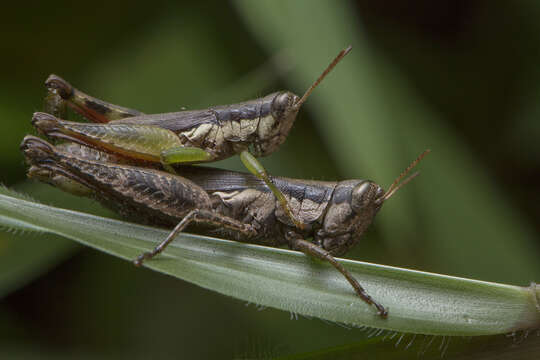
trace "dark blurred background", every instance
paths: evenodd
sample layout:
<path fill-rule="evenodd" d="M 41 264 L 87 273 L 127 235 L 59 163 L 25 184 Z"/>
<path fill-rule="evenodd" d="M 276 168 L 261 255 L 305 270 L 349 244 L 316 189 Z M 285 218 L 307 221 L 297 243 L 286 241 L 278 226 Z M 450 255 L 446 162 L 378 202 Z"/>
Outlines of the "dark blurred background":
<path fill-rule="evenodd" d="M 1 55 L 0 117 L 3 128 L 0 142 L 1 182 L 50 204 L 115 217 L 92 202 L 65 195 L 50 187 L 25 180 L 25 167 L 18 146 L 25 134 L 36 134 L 29 123 L 33 112 L 41 110 L 46 76 L 55 72 L 85 92 L 114 103 L 152 113 L 200 108 L 258 97 L 283 88 L 301 94 L 339 50 L 352 43 L 353 51 L 309 99 L 283 148 L 262 162 L 273 175 L 318 179 L 371 178 L 386 187 L 426 147 L 434 151 L 420 166 L 423 174 L 387 203 L 362 243 L 346 257 L 385 264 L 525 286 L 540 278 L 539 252 L 540 212 L 540 70 L 540 4 L 532 1 L 415 1 L 403 3 L 363 1 L 349 2 L 179 2 L 155 0 L 151 3 L 119 1 L 68 2 L 60 0 L 4 4 L 1 24 Z M 367 333 L 314 319 L 290 320 L 290 314 L 271 309 L 262 311 L 238 301 L 144 269 L 136 269 L 129 263 L 52 236 L 17 236 L 0 232 L 0 353 L 9 357 L 104 357 L 245 358 L 291 354 L 361 341 Z M 237 158 L 221 162 L 218 166 L 242 170 Z"/>

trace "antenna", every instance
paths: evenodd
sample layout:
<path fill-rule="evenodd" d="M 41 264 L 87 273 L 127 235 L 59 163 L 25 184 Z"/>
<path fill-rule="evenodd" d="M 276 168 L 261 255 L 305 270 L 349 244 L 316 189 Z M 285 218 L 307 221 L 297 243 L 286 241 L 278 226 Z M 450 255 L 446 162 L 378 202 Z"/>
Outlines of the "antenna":
<path fill-rule="evenodd" d="M 418 156 L 395 180 L 388 189 L 382 198 L 384 201 L 388 200 L 392 195 L 420 174 L 420 172 L 415 172 L 400 183 L 400 182 L 421 160 L 432 151 L 430 149 L 426 149 L 423 153 Z"/>
<path fill-rule="evenodd" d="M 336 65 L 351 51 L 352 47 L 350 44 L 346 49 L 342 50 L 317 79 L 307 90 L 301 98 L 294 104 L 294 107 L 297 111 L 307 99 L 313 91 L 321 82 Z"/>

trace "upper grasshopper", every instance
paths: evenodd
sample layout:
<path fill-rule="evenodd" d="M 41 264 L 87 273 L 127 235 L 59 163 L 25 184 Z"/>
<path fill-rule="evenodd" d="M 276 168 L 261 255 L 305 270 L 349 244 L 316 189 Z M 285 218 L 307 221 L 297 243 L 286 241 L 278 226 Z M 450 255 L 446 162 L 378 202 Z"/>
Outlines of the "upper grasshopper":
<path fill-rule="evenodd" d="M 47 113 L 34 113 L 33 124 L 42 133 L 50 137 L 62 139 L 89 146 L 134 160 L 140 166 L 146 166 L 150 163 L 159 164 L 168 171 L 173 172 L 172 164 L 187 164 L 216 161 L 238 154 L 248 170 L 266 183 L 278 200 L 282 208 L 295 225 L 301 229 L 304 225 L 301 220 L 295 218 L 285 197 L 276 186 L 256 157 L 268 155 L 275 151 L 285 140 L 295 120 L 299 110 L 314 89 L 345 55 L 351 51 L 350 46 L 340 52 L 314 83 L 308 89 L 302 98 L 288 91 L 276 92 L 261 98 L 235 104 L 210 107 L 206 109 L 147 115 L 135 110 L 108 103 L 83 93 L 58 76 L 52 74 L 45 82 L 50 94 L 46 99 L 46 109 L 58 116 L 67 105 L 94 123 L 69 122 Z"/>

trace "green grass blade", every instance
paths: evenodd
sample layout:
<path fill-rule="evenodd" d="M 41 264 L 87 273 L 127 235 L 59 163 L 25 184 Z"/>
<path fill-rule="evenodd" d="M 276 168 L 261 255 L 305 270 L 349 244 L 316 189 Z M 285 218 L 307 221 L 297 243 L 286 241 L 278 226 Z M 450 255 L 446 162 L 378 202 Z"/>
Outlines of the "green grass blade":
<path fill-rule="evenodd" d="M 348 283 L 331 267 L 314 261 L 298 252 L 185 234 L 180 236 L 160 257 L 145 264 L 150 268 L 239 299 L 301 314 L 354 325 L 375 327 L 404 332 L 446 335 L 477 335 L 501 333 L 538 326 L 540 319 L 537 302 L 538 288 L 526 288 L 464 279 L 348 260 L 341 260 L 370 293 L 390 309 L 390 316 L 385 321 L 376 316 L 373 308 L 362 303 L 354 294 Z M 66 237 L 130 261 L 143 251 L 149 249 L 166 236 L 168 231 L 52 207 L 11 196 L 8 191 L 0 189 L 0 220 L 12 223 L 17 222 L 20 227 L 36 228 L 54 234 Z"/>
<path fill-rule="evenodd" d="M 74 253 L 79 246 L 75 243 L 59 236 L 44 233 L 47 229 L 42 228 L 33 223 L 21 221 L 17 218 L 0 215 L 0 228 L 7 231 L 0 234 L 0 298 L 1 298 L 24 286 L 28 283 L 51 269 Z M 64 205 L 71 202 L 66 202 L 66 194 L 58 191 L 51 191 L 50 186 L 43 184 L 30 184 L 27 182 L 16 185 L 16 189 L 25 193 L 16 192 L 2 187 L 2 193 L 24 200 L 33 201 L 33 196 L 48 201 L 54 199 L 56 203 L 63 201 Z M 25 237 L 25 241 L 20 241 L 22 233 Z M 52 197 L 44 196 L 46 189 L 46 194 Z M 80 197 L 77 203 L 81 204 Z M 91 207 L 86 206 L 87 211 Z"/>

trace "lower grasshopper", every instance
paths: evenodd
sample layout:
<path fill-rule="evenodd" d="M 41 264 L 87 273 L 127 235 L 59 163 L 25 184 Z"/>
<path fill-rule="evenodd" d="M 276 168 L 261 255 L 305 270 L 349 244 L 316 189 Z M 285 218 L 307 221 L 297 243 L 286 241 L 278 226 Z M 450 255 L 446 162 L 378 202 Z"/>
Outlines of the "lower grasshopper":
<path fill-rule="evenodd" d="M 139 166 L 146 166 L 150 163 L 161 164 L 167 171 L 174 172 L 172 164 L 185 164 L 216 161 L 238 154 L 248 170 L 264 181 L 279 201 L 283 209 L 296 226 L 302 228 L 304 224 L 293 216 L 290 205 L 256 157 L 268 155 L 273 152 L 285 141 L 300 108 L 314 89 L 322 80 L 351 49 L 350 45 L 337 56 L 301 98 L 288 91 L 273 93 L 264 97 L 237 104 L 211 107 L 207 109 L 148 115 L 135 110 L 108 103 L 83 93 L 58 76 L 52 75 L 45 81 L 50 93 L 46 100 L 46 109 L 53 114 L 35 113 L 33 117 L 33 125 L 42 133 L 49 137 L 67 140 L 139 161 Z M 66 121 L 53 116 L 64 113 L 66 105 L 96 123 L 92 124 Z"/>
<path fill-rule="evenodd" d="M 302 229 L 290 225 L 278 202 L 263 181 L 253 175 L 204 167 L 184 166 L 178 170 L 181 175 L 119 163 L 118 157 L 74 144 L 63 144 L 56 147 L 37 137 L 27 135 L 20 146 L 30 166 L 28 176 L 51 184 L 73 193 L 92 197 L 126 217 L 151 224 L 175 227 L 166 238 L 152 250 L 139 256 L 134 262 L 138 266 L 162 252 L 172 242 L 176 235 L 187 228 L 203 234 L 218 235 L 239 241 L 274 246 L 287 245 L 308 255 L 328 262 L 344 276 L 359 297 L 368 304 L 375 306 L 379 315 L 385 318 L 389 312 L 369 295 L 358 282 L 334 257 L 345 253 L 358 242 L 382 206 L 395 192 L 418 174 L 418 172 L 402 180 L 430 150 L 423 152 L 393 183 L 387 191 L 370 180 L 350 180 L 335 182 L 310 181 L 275 177 L 275 183 L 290 204 L 294 215 L 303 221 L 306 226 Z M 312 241 L 304 240 L 311 237 Z"/>

